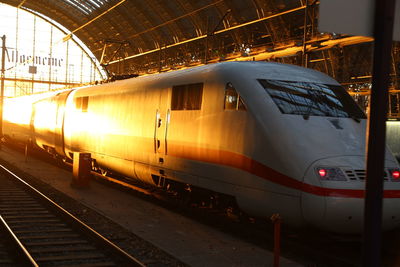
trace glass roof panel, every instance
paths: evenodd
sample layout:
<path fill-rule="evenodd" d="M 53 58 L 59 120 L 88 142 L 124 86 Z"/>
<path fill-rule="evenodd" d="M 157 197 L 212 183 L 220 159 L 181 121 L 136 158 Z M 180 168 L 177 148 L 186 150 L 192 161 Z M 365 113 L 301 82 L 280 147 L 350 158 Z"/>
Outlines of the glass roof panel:
<path fill-rule="evenodd" d="M 107 0 L 89 0 L 85 1 L 79 0 L 63 0 L 67 3 L 71 5 L 86 15 L 88 15 L 95 11 L 95 10 L 99 9 L 103 6 L 109 1 Z"/>

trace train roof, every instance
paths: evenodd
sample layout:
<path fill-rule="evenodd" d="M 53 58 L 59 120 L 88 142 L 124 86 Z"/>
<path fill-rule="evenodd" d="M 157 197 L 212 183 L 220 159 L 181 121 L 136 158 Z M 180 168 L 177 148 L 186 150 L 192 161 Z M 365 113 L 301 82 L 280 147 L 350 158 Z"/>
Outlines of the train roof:
<path fill-rule="evenodd" d="M 252 78 L 257 79 L 267 79 L 287 81 L 316 82 L 316 83 L 333 84 L 337 85 L 339 83 L 329 76 L 325 74 L 315 70 L 302 67 L 294 65 L 285 64 L 273 62 L 253 61 L 247 61 L 243 62 L 226 62 L 214 64 L 216 69 L 221 68 L 221 71 L 228 72 L 232 75 L 240 77 Z"/>
<path fill-rule="evenodd" d="M 152 84 L 156 86 L 162 83 L 165 85 L 169 83 L 176 84 L 185 83 L 189 81 L 196 82 L 207 77 L 216 76 L 223 77 L 228 80 L 240 79 L 245 80 L 266 79 L 288 81 L 313 82 L 316 83 L 338 85 L 337 81 L 327 75 L 317 71 L 293 65 L 272 62 L 254 61 L 234 61 L 232 62 L 224 62 L 205 65 L 183 70 L 179 70 L 163 73 L 155 74 L 117 81 L 87 88 L 77 88 L 82 90 L 78 90 L 87 93 L 92 90 L 98 92 L 100 89 L 104 93 L 111 93 L 108 88 L 112 87 L 113 92 L 120 90 L 124 91 L 134 89 L 129 85 L 134 84 L 138 85 L 137 89 L 141 88 L 140 84 L 146 84 L 148 89 Z"/>
<path fill-rule="evenodd" d="M 154 79 L 155 75 L 156 75 L 160 78 L 177 78 L 186 75 L 205 73 L 210 73 L 214 72 L 221 75 L 259 79 L 259 78 L 289 81 L 316 82 L 316 83 L 333 84 L 337 85 L 338 82 L 326 74 L 310 69 L 298 66 L 273 62 L 257 61 L 233 61 L 231 62 L 224 62 L 205 65 L 188 69 L 169 72 L 165 73 L 151 75 L 143 77 L 133 78 L 134 79 Z"/>

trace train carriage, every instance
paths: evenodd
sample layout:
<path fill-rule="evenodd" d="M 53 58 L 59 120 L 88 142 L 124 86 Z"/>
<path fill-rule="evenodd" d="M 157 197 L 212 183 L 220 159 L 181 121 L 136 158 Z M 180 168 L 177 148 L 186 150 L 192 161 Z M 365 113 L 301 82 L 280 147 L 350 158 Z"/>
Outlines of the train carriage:
<path fill-rule="evenodd" d="M 64 91 L 33 103 L 29 128 L 29 138 L 41 148 L 58 155 L 71 158 L 73 152 L 89 152 L 97 166 L 157 186 L 174 183 L 201 188 L 234 198 L 241 209 L 252 216 L 269 217 L 274 213 L 279 213 L 288 224 L 295 225 L 309 224 L 329 231 L 356 233 L 362 233 L 365 178 L 365 139 L 366 117 L 347 93 L 335 80 L 319 72 L 295 66 L 264 62 L 225 62 L 184 70 L 140 77 L 96 86 Z M 400 201 L 399 166 L 389 150 L 385 154 L 384 229 L 393 229 L 400 224 L 400 210 L 396 208 Z M 3 132 L 10 137 L 18 136 L 19 126 L 8 117 Z"/>

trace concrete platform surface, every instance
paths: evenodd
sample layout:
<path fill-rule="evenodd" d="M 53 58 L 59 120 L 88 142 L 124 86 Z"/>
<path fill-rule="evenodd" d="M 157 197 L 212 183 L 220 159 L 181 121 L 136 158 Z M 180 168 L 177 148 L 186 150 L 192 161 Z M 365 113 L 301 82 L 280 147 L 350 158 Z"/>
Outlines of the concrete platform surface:
<path fill-rule="evenodd" d="M 250 244 L 212 228 L 131 195 L 92 181 L 90 188 L 85 190 L 75 189 L 70 186 L 72 173 L 31 157 L 25 163 L 25 158 L 22 153 L 3 146 L 0 152 L 0 158 L 50 185 L 56 189 L 77 200 L 144 239 L 191 266 L 272 266 L 273 257 L 271 252 Z M 301 265 L 281 257 L 281 267 L 296 267 Z"/>

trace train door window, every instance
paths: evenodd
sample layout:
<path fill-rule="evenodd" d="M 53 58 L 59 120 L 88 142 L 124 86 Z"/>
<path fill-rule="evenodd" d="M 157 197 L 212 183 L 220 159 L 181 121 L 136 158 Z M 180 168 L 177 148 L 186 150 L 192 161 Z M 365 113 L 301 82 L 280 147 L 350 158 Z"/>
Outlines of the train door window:
<path fill-rule="evenodd" d="M 172 89 L 171 110 L 199 110 L 201 109 L 203 90 L 203 83 L 197 83 L 195 84 L 190 84 L 173 86 Z"/>
<path fill-rule="evenodd" d="M 246 110 L 246 108 L 244 104 L 242 99 L 233 86 L 232 83 L 228 82 L 225 89 L 225 98 L 224 109 L 227 110 Z"/>
<path fill-rule="evenodd" d="M 76 109 L 81 110 L 83 112 L 87 112 L 88 109 L 89 97 L 87 96 L 83 97 L 78 97 L 75 99 L 75 103 Z"/>

